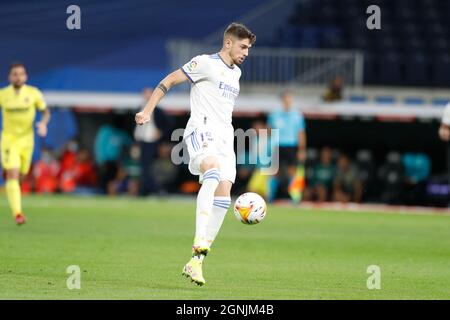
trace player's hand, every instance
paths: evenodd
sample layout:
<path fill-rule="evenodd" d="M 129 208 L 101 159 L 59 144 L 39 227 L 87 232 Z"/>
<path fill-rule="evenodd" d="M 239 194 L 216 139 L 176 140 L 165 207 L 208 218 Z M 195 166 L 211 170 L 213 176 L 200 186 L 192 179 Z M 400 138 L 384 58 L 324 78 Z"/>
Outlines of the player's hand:
<path fill-rule="evenodd" d="M 47 134 L 47 125 L 43 122 L 37 122 L 36 124 L 37 130 L 37 134 L 41 137 L 45 137 Z"/>
<path fill-rule="evenodd" d="M 450 139 L 450 129 L 446 127 L 442 126 L 441 126 L 439 130 L 439 135 L 441 139 L 442 140 L 448 142 Z"/>
<path fill-rule="evenodd" d="M 150 120 L 150 114 L 146 114 L 145 112 L 140 112 L 135 115 L 135 120 L 138 125 L 142 125 Z"/>

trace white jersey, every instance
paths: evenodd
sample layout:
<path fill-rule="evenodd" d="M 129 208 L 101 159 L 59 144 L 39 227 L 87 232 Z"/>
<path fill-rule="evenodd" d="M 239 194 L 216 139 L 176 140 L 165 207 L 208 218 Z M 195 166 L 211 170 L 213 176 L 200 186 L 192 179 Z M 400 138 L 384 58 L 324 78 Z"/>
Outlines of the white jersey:
<path fill-rule="evenodd" d="M 210 55 L 200 55 L 195 57 L 181 68 L 191 82 L 190 100 L 191 114 L 185 130 L 185 137 L 199 126 L 205 125 L 219 132 L 231 132 L 233 135 L 232 116 L 233 109 L 240 90 L 239 81 L 241 74 L 240 68 L 236 65 L 232 67 L 228 66 L 217 53 Z"/>
<path fill-rule="evenodd" d="M 449 126 L 450 126 L 450 103 L 448 103 L 445 108 L 444 111 L 441 122 L 446 125 Z"/>

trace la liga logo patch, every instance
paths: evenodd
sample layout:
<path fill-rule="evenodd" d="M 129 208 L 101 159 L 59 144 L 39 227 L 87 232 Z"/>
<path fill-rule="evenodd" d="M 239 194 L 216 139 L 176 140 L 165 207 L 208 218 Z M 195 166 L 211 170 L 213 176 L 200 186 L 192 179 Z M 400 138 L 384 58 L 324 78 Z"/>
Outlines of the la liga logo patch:
<path fill-rule="evenodd" d="M 195 70 L 198 64 L 197 63 L 195 60 L 193 60 L 188 64 L 187 68 L 190 72 L 191 71 Z"/>

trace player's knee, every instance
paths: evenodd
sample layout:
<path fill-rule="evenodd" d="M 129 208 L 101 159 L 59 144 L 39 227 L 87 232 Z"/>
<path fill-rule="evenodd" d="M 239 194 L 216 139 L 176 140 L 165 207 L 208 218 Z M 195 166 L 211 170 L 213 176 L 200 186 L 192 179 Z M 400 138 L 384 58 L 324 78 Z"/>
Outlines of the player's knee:
<path fill-rule="evenodd" d="M 18 169 L 10 169 L 6 171 L 6 179 L 19 180 L 20 174 Z"/>
<path fill-rule="evenodd" d="M 211 169 L 220 169 L 220 165 L 218 160 L 217 157 L 211 156 L 207 157 L 202 161 L 202 162 L 200 166 L 201 171 L 204 172 L 205 172 Z"/>

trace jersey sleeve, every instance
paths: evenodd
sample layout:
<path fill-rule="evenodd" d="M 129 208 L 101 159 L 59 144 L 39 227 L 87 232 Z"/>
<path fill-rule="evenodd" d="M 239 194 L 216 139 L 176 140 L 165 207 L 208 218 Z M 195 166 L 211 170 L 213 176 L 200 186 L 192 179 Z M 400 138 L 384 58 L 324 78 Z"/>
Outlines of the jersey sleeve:
<path fill-rule="evenodd" d="M 191 82 L 194 83 L 203 80 L 207 78 L 209 73 L 209 69 L 207 57 L 199 55 L 191 59 L 191 60 L 181 67 L 181 69 Z"/>
<path fill-rule="evenodd" d="M 45 110 L 47 106 L 42 94 L 40 90 L 39 89 L 35 89 L 34 95 L 35 97 L 35 105 L 37 109 L 41 111 Z"/>
<path fill-rule="evenodd" d="M 448 103 L 444 110 L 443 117 L 441 122 L 446 125 L 450 126 L 450 103 Z M 1 103 L 1 99 L 0 101 Z"/>

